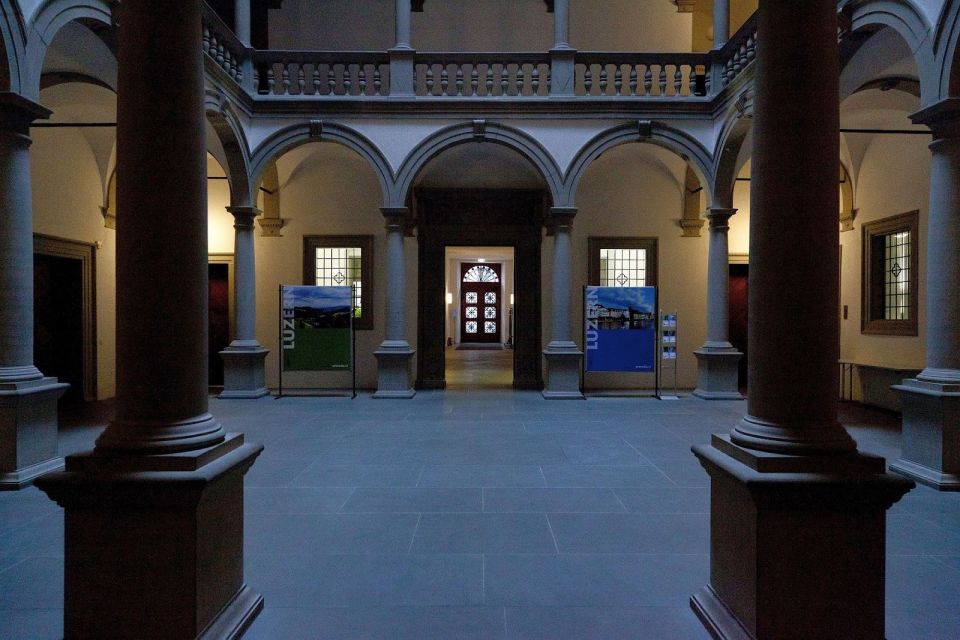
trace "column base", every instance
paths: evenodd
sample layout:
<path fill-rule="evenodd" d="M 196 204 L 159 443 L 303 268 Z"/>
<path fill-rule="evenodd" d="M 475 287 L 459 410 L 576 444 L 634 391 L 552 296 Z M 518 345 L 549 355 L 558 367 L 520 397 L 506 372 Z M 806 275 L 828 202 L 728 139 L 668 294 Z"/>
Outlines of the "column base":
<path fill-rule="evenodd" d="M 65 509 L 65 582 L 64 621 L 65 639 L 134 637 L 153 639 L 239 638 L 263 607 L 262 598 L 243 583 L 243 476 L 262 450 L 262 445 L 244 444 L 242 434 L 228 434 L 223 443 L 201 450 L 154 456 L 108 455 L 93 451 L 67 457 L 66 470 L 40 478 L 35 484 Z"/>
<path fill-rule="evenodd" d="M 48 377 L 28 381 L 0 383 L 0 490 L 18 490 L 29 486 L 38 477 L 63 466 L 63 459 L 59 457 L 57 400 L 69 389 L 69 384 L 58 382 L 56 378 Z"/>
<path fill-rule="evenodd" d="M 856 453 L 830 456 L 791 456 L 751 451 L 732 444 L 727 436 L 714 436 L 712 445 L 692 448 L 711 478 L 711 584 L 692 596 L 690 604 L 709 632 L 717 639 L 782 640 L 803 639 L 884 640 L 885 531 L 885 511 L 915 484 L 886 472 L 883 458 Z"/>
<path fill-rule="evenodd" d="M 715 349 L 704 347 L 693 352 L 697 359 L 698 365 L 698 384 L 692 395 L 709 400 L 742 400 L 743 396 L 739 393 L 738 376 L 739 362 L 743 354 L 732 347 L 725 349 Z"/>
<path fill-rule="evenodd" d="M 582 365 L 583 352 L 578 349 L 573 342 L 559 344 L 551 343 L 543 352 L 546 364 L 546 383 L 542 393 L 544 399 L 584 399 L 580 386 L 580 377 Z"/>
<path fill-rule="evenodd" d="M 235 343 L 219 353 L 224 363 L 224 387 L 219 397 L 225 399 L 255 399 L 268 395 L 269 391 L 266 386 L 265 367 L 265 359 L 269 351 L 255 342 L 250 345 L 239 346 Z"/>
<path fill-rule="evenodd" d="M 945 384 L 909 379 L 892 387 L 899 394 L 902 404 L 901 458 L 889 466 L 891 470 L 942 491 L 960 491 L 960 384 Z"/>
<path fill-rule="evenodd" d="M 377 399 L 409 399 L 414 397 L 416 393 L 412 383 L 411 367 L 413 358 L 416 352 L 404 341 L 387 341 L 382 344 L 380 349 L 374 352 L 378 365 L 378 387 L 372 398 Z"/>

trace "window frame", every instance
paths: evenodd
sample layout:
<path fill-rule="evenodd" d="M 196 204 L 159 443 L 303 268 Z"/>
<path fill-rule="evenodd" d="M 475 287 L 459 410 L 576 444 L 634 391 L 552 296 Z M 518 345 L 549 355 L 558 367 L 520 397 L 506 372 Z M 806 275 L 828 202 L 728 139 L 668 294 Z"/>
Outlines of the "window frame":
<path fill-rule="evenodd" d="M 361 311 L 361 316 L 353 320 L 353 328 L 357 330 L 370 330 L 374 329 L 373 304 L 373 290 L 374 284 L 373 261 L 374 235 L 303 235 L 303 284 L 310 286 L 316 286 L 316 248 L 340 248 L 359 247 L 361 251 L 360 267 L 361 271 L 361 293 L 360 297 Z"/>
<path fill-rule="evenodd" d="M 863 224 L 861 242 L 862 255 L 861 266 L 861 333 L 868 335 L 918 336 L 919 262 L 919 211 L 915 210 Z M 882 317 L 883 311 L 876 318 L 874 299 L 879 296 L 882 300 L 885 282 L 882 262 L 883 256 L 876 256 L 873 240 L 904 231 L 910 232 L 910 251 L 909 278 L 910 294 L 908 319 L 889 319 Z"/>
<path fill-rule="evenodd" d="M 657 286 L 658 276 L 658 237 L 626 237 L 588 236 L 588 284 L 592 286 L 600 286 L 600 249 L 646 249 L 646 261 L 645 286 Z"/>

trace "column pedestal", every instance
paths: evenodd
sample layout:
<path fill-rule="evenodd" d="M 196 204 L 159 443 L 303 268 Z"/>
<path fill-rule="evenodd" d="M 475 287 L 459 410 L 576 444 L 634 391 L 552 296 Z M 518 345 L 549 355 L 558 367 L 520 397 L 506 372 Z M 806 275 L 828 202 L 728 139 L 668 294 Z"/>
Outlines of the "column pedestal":
<path fill-rule="evenodd" d="M 29 485 L 39 476 L 62 467 L 65 461 L 58 454 L 58 435 L 57 402 L 70 386 L 65 383 L 58 383 L 56 378 L 45 377 L 30 381 L 0 383 L 0 490 L 18 490 Z"/>
<path fill-rule="evenodd" d="M 585 399 L 580 389 L 580 377 L 582 365 L 583 352 L 578 349 L 574 342 L 567 345 L 558 345 L 551 342 L 543 352 L 546 364 L 546 385 L 542 393 L 543 397 L 547 399 Z"/>
<path fill-rule="evenodd" d="M 262 445 L 244 444 L 242 434 L 228 434 L 224 442 L 202 450 L 154 456 L 105 455 L 95 451 L 67 457 L 66 470 L 40 478 L 36 484 L 65 509 L 65 638 L 135 637 L 160 640 L 240 638 L 264 605 L 263 599 L 243 583 L 243 476 L 262 450 Z"/>
<path fill-rule="evenodd" d="M 843 456 L 792 456 L 752 451 L 733 445 L 727 437 L 714 436 L 712 445 L 692 448 L 711 478 L 711 583 L 691 596 L 691 607 L 714 638 L 725 640 L 780 640 L 803 639 L 884 640 L 885 511 L 913 486 L 911 482 L 884 472 L 884 459 L 859 453 Z"/>
<path fill-rule="evenodd" d="M 219 353 L 223 361 L 224 369 L 224 387 L 219 397 L 225 399 L 256 399 L 270 394 L 265 382 L 265 359 L 269 351 L 258 344 L 249 347 L 237 344 L 235 340 L 231 345 Z"/>
<path fill-rule="evenodd" d="M 378 363 L 378 387 L 372 398 L 381 399 L 409 399 L 414 397 L 416 392 L 412 384 L 412 361 L 416 351 L 410 347 L 406 341 L 396 341 L 399 343 L 392 345 L 386 340 L 374 354 Z"/>
<path fill-rule="evenodd" d="M 909 379 L 892 387 L 899 394 L 902 404 L 901 458 L 890 465 L 891 470 L 942 491 L 960 491 L 960 384 L 945 384 Z"/>
<path fill-rule="evenodd" d="M 693 352 L 698 361 L 698 384 L 692 395 L 709 400 L 743 400 L 738 384 L 739 362 L 743 354 L 733 347 L 725 348 L 709 348 L 705 346 Z"/>

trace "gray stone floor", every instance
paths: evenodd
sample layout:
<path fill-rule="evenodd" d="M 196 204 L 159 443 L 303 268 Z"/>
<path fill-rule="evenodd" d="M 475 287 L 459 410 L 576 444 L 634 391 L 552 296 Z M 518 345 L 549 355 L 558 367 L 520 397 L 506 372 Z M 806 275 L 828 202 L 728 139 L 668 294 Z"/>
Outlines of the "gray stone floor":
<path fill-rule="evenodd" d="M 668 403 L 646 398 L 607 398 L 582 401 L 544 401 L 538 393 L 499 391 L 420 392 L 413 401 L 377 401 L 370 398 L 293 398 L 211 402 L 211 410 L 228 426 L 267 446 L 246 480 L 246 579 L 265 596 L 266 606 L 246 637 L 258 639 L 363 638 L 626 638 L 707 639 L 688 606 L 688 595 L 708 581 L 708 479 L 689 451 L 690 444 L 706 442 L 710 433 L 728 431 L 746 409 L 743 402 L 711 403 L 690 397 Z M 960 494 L 944 494 L 918 487 L 888 513 L 887 640 L 955 640 L 960 637 Z M 0 493 L 0 639 L 59 638 L 62 631 L 63 516 L 56 506 L 33 488 L 18 493 Z M 896 420 L 884 414 L 846 404 L 841 417 L 862 448 L 894 459 L 900 443 Z M 63 453 L 87 447 L 99 431 L 102 416 L 69 416 L 62 430 Z"/>

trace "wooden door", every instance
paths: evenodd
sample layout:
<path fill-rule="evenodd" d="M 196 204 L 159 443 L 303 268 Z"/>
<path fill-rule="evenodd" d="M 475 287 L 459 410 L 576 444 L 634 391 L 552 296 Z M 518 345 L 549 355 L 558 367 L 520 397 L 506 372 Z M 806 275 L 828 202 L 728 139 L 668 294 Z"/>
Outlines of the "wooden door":
<path fill-rule="evenodd" d="M 749 268 L 747 264 L 730 264 L 729 269 L 729 340 L 743 355 L 739 362 L 738 385 L 740 389 L 745 389 L 747 385 L 748 355 L 748 284 Z"/>
<path fill-rule="evenodd" d="M 501 264 L 487 263 L 461 263 L 461 302 L 460 306 L 461 326 L 461 342 L 472 343 L 501 343 L 502 318 L 500 312 L 502 308 L 501 293 Z"/>

